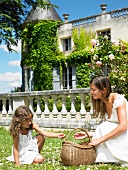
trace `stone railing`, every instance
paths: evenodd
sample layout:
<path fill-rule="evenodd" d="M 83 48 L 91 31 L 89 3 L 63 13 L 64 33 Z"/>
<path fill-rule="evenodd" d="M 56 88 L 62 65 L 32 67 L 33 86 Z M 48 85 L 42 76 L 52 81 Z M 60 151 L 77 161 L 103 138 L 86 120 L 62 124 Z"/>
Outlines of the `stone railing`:
<path fill-rule="evenodd" d="M 75 27 L 76 26 L 88 24 L 96 22 L 96 17 L 98 16 L 93 16 L 91 17 L 83 18 L 76 20 L 70 22 L 72 22 L 72 26 Z"/>
<path fill-rule="evenodd" d="M 102 15 L 108 15 L 109 13 L 111 19 L 112 18 L 116 18 L 121 17 L 128 16 L 128 8 L 121 8 L 123 9 L 115 10 L 110 12 L 106 12 L 98 15 L 94 15 L 90 17 L 83 18 L 71 21 L 70 23 L 72 23 L 72 26 L 75 27 L 82 25 L 92 24 L 96 22 L 97 22 L 98 18 Z"/>
<path fill-rule="evenodd" d="M 111 12 L 111 16 L 112 18 L 116 18 L 121 17 L 128 16 L 128 8 L 122 8 L 124 9 L 116 10 Z"/>
<path fill-rule="evenodd" d="M 79 89 L 62 90 L 56 91 L 52 90 L 46 91 L 42 91 L 24 92 L 10 93 L 4 94 L 0 94 L 0 126 L 9 126 L 13 114 L 16 108 L 21 105 L 26 105 L 34 114 L 34 121 L 38 123 L 39 126 L 46 128 L 66 128 L 66 129 L 78 127 L 84 127 L 88 129 L 95 129 L 98 124 L 99 124 L 101 120 L 99 119 L 94 119 L 92 116 L 92 112 L 90 108 L 90 110 L 86 109 L 88 104 L 91 107 L 89 88 L 83 88 Z M 80 110 L 76 109 L 76 99 L 79 95 L 79 99 Z M 67 98 L 71 100 L 68 104 L 69 105 L 70 103 L 70 106 L 67 110 Z M 61 109 L 58 109 L 58 102 L 62 103 L 61 104 Z M 49 102 L 50 101 L 52 101 L 52 106 L 50 109 Z M 87 96 L 88 96 L 88 101 L 85 101 Z M 87 104 L 84 103 L 89 103 Z"/>

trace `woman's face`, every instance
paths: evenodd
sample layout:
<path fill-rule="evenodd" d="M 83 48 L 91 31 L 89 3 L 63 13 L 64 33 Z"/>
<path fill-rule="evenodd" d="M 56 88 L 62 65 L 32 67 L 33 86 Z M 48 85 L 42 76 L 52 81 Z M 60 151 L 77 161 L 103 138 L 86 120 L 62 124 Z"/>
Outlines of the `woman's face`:
<path fill-rule="evenodd" d="M 98 89 L 94 84 L 91 84 L 90 87 L 90 94 L 91 94 L 93 99 L 102 99 L 103 95 L 103 91 Z"/>
<path fill-rule="evenodd" d="M 32 123 L 32 115 L 29 115 L 22 123 L 22 128 L 29 128 Z"/>

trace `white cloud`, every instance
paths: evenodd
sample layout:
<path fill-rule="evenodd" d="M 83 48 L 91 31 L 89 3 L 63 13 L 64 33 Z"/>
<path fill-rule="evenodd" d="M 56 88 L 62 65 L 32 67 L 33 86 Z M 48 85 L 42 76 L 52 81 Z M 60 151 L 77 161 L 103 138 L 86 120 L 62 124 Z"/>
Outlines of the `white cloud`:
<path fill-rule="evenodd" d="M 11 48 L 17 52 L 21 52 L 21 41 L 18 41 L 18 45 L 17 46 L 13 46 L 12 44 Z M 1 45 L 0 44 L 0 48 L 4 50 L 2 51 L 9 52 L 5 44 Z"/>
<path fill-rule="evenodd" d="M 6 93 L 11 92 L 11 88 L 7 85 L 9 84 L 4 84 L 4 86 L 0 86 L 0 95 L 2 93 Z"/>
<path fill-rule="evenodd" d="M 13 87 L 20 87 L 21 86 L 20 82 L 11 82 L 13 83 L 9 83 L 8 86 Z"/>
<path fill-rule="evenodd" d="M 12 89 L 14 89 L 16 87 L 21 87 L 21 83 L 17 81 L 15 82 L 1 82 L 0 85 L 0 94 L 5 93 L 10 93 Z"/>
<path fill-rule="evenodd" d="M 10 66 L 14 66 L 19 67 L 20 65 L 20 60 L 16 60 L 12 61 L 9 61 L 8 64 Z"/>
<path fill-rule="evenodd" d="M 4 50 L 2 51 L 9 52 L 6 46 L 7 45 L 0 45 L 0 48 Z"/>
<path fill-rule="evenodd" d="M 7 72 L 3 74 L 0 74 L 0 79 L 1 83 L 3 81 L 9 82 L 21 80 L 21 73 L 19 72 L 14 73 L 10 72 Z"/>
<path fill-rule="evenodd" d="M 13 49 L 18 52 L 21 52 L 21 41 L 18 41 L 18 46 L 11 46 L 12 48 Z"/>

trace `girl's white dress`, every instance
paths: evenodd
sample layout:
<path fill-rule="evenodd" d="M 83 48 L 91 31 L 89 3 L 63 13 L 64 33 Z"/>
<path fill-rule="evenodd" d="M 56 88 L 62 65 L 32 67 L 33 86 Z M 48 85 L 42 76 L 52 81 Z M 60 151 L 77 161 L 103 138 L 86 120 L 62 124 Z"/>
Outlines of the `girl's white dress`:
<path fill-rule="evenodd" d="M 19 137 L 19 160 L 21 164 L 31 164 L 34 160 L 37 154 L 39 154 L 37 142 L 36 136 L 34 137 L 32 137 L 32 130 L 29 130 L 28 134 L 26 135 L 24 135 L 20 134 Z M 8 157 L 7 156 L 7 160 L 12 161 L 14 162 L 13 147 L 12 148 L 12 155 Z"/>
<path fill-rule="evenodd" d="M 95 163 L 96 162 L 103 162 L 110 163 L 111 162 L 115 163 L 119 163 L 125 166 L 128 166 L 128 129 L 127 132 L 126 132 L 119 136 L 115 138 L 109 140 L 101 144 L 96 146 L 96 151 L 97 155 Z M 114 101 L 113 105 L 111 118 L 106 120 L 106 121 L 100 124 L 97 128 L 93 136 L 93 138 L 98 138 L 110 132 L 117 127 L 119 122 L 118 121 L 117 113 L 116 108 L 121 105 L 124 101 L 126 102 L 126 106 L 127 112 L 128 114 L 128 103 L 126 99 L 125 99 L 123 95 L 118 95 L 117 99 Z"/>

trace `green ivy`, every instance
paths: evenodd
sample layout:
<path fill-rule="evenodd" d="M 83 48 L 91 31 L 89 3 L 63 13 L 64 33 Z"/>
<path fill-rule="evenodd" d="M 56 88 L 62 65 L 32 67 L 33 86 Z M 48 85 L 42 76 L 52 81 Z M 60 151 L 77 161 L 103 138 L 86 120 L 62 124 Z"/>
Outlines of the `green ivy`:
<path fill-rule="evenodd" d="M 72 34 L 74 45 L 74 49 L 73 51 L 70 55 L 66 57 L 66 61 L 67 65 L 73 65 L 77 66 L 76 77 L 77 75 L 77 88 L 85 88 L 89 86 L 90 78 L 90 68 L 88 64 L 89 63 L 91 62 L 91 55 L 90 50 L 92 47 L 91 42 L 90 44 L 91 38 L 92 40 L 95 36 L 95 33 L 90 30 L 87 32 L 85 28 L 79 28 L 81 29 L 74 28 L 72 32 Z"/>
<path fill-rule="evenodd" d="M 78 84 L 77 82 L 77 88 L 80 88 L 89 87 L 90 78 L 89 80 L 90 74 L 90 69 L 87 63 L 79 65 L 77 67 L 77 73 L 76 71 L 77 76 L 77 80 Z"/>
<path fill-rule="evenodd" d="M 57 21 L 43 20 L 45 21 L 36 22 L 27 24 L 26 28 L 23 30 L 22 35 L 21 34 L 23 44 L 22 55 L 23 56 L 22 59 L 23 64 L 33 69 L 34 71 L 34 90 L 48 90 L 52 89 L 52 71 L 53 67 L 58 66 L 60 65 L 59 61 L 62 61 L 57 58 L 60 54 L 61 57 L 61 53 L 60 53 L 58 48 L 58 44 L 57 27 L 58 23 Z"/>
<path fill-rule="evenodd" d="M 74 28 L 72 32 L 72 36 L 74 44 L 74 50 L 77 51 L 85 50 L 86 48 L 86 50 L 91 47 L 90 40 L 91 42 L 91 39 L 95 38 L 95 33 L 91 30 L 90 29 L 87 33 L 86 29 L 81 27 L 80 29 L 76 28 Z"/>

